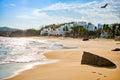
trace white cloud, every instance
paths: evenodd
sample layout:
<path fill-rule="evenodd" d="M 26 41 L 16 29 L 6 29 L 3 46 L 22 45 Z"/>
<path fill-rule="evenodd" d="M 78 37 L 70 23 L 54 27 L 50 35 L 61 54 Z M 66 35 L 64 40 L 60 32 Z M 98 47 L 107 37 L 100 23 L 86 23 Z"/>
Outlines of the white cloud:
<path fill-rule="evenodd" d="M 30 12 L 29 15 L 23 15 L 17 16 L 18 18 L 29 19 L 35 19 L 33 20 L 41 24 L 46 24 L 59 23 L 63 22 L 76 21 L 80 21 L 85 20 L 83 21 L 91 22 L 95 24 L 100 23 L 110 23 L 119 22 L 120 20 L 119 14 L 120 10 L 118 12 L 118 10 L 120 6 L 113 4 L 112 5 L 113 0 L 112 0 L 111 4 L 109 4 L 105 9 L 99 8 L 107 2 L 105 1 L 101 2 L 97 1 L 90 2 L 81 4 L 82 3 L 75 3 L 77 4 L 71 3 L 73 4 L 63 3 L 57 3 L 41 9 L 34 9 L 31 14 Z M 73 14 L 72 16 L 70 15 L 69 17 L 64 15 L 65 14 L 60 15 L 56 15 L 58 14 L 53 12 L 58 10 L 61 11 L 69 10 L 72 12 L 70 13 L 75 13 L 79 15 L 78 17 L 80 18 L 74 18 L 77 16 Z M 47 12 L 52 12 L 52 15 L 51 15 Z M 66 12 L 67 15 L 69 15 L 69 12 Z"/>
<path fill-rule="evenodd" d="M 66 3 L 57 3 L 46 7 L 39 10 L 44 11 L 55 10 L 59 10 L 72 9 L 77 9 L 86 7 L 90 8 L 96 5 L 98 5 L 98 2 L 96 1 L 92 1 L 94 2 L 83 3 L 85 4 L 77 3 L 72 4 L 74 3 L 70 4 Z"/>
<path fill-rule="evenodd" d="M 52 21 L 54 22 L 52 23 L 60 23 L 67 22 L 76 21 L 80 21 L 80 19 L 70 18 L 71 17 L 59 16 L 49 16 L 48 18 Z"/>
<path fill-rule="evenodd" d="M 39 9 L 35 9 L 34 11 L 33 9 L 33 14 L 31 14 L 35 17 L 48 17 L 48 16 L 45 12 L 41 12 L 41 10 Z"/>
<path fill-rule="evenodd" d="M 55 10 L 68 9 L 73 7 L 73 6 L 69 4 L 65 3 L 58 3 L 51 5 L 45 8 L 41 9 L 41 11 L 51 10 Z"/>
<path fill-rule="evenodd" d="M 80 19 L 77 19 L 64 16 L 51 16 L 47 14 L 44 12 L 40 12 L 39 9 L 35 9 L 32 14 L 31 16 L 27 15 L 25 15 L 15 16 L 18 18 L 22 19 L 26 20 L 24 19 L 31 20 L 31 18 L 35 23 L 39 23 L 41 25 L 49 24 L 60 23 L 68 22 L 75 21 L 80 21 Z M 33 19 L 34 19 L 35 20 L 33 20 Z"/>
<path fill-rule="evenodd" d="M 33 12 L 27 15 L 22 14 L 24 15 L 20 15 L 16 16 L 17 18 L 26 19 L 36 19 L 50 17 L 44 12 L 40 12 L 40 9 L 35 9 L 32 11 Z"/>
<path fill-rule="evenodd" d="M 120 4 L 120 0 L 104 0 L 104 2 L 109 3 L 116 4 Z"/>
<path fill-rule="evenodd" d="M 27 15 L 20 15 L 15 17 L 18 17 L 16 18 L 27 19 L 34 19 L 34 17 Z"/>
<path fill-rule="evenodd" d="M 45 21 L 49 24 L 55 23 L 59 23 L 73 21 L 79 21 L 79 19 L 72 18 L 64 16 L 51 16 L 44 12 L 43 12 L 39 9 L 35 9 L 33 12 L 33 16 L 38 20 L 41 22 L 41 21 L 44 22 L 42 21 L 46 22 Z"/>

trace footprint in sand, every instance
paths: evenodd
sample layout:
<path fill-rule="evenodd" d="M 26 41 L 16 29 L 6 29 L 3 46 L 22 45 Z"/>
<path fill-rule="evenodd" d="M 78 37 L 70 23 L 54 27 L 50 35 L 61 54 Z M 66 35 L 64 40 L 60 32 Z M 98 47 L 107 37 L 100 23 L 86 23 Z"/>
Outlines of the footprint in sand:
<path fill-rule="evenodd" d="M 97 74 L 101 75 L 103 74 L 99 73 Z"/>
<path fill-rule="evenodd" d="M 98 73 L 93 71 L 92 73 L 97 73 L 98 75 L 102 75 L 102 73 Z"/>
<path fill-rule="evenodd" d="M 108 77 L 106 76 L 104 75 L 104 77 Z"/>
<path fill-rule="evenodd" d="M 92 73 L 100 75 L 103 75 L 103 77 L 107 77 L 108 76 L 101 74 L 103 73 L 98 73 L 94 71 Z M 101 78 L 97 78 L 96 80 L 101 80 Z"/>
<path fill-rule="evenodd" d="M 97 78 L 96 80 L 101 80 L 101 78 Z M 103 76 L 106 77 L 108 76 Z"/>
<path fill-rule="evenodd" d="M 101 74 L 103 73 L 98 73 L 98 75 L 103 75 L 103 77 L 107 77 L 108 76 Z"/>
<path fill-rule="evenodd" d="M 101 80 L 101 78 L 97 78 L 96 80 Z"/>
<path fill-rule="evenodd" d="M 95 73 L 97 72 L 93 72 L 91 73 Z"/>

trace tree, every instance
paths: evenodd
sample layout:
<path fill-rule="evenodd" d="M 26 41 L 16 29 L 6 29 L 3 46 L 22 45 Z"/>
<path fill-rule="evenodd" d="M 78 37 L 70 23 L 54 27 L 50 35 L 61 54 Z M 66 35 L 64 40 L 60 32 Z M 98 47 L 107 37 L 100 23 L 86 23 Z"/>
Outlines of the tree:
<path fill-rule="evenodd" d="M 74 27 L 71 27 L 73 35 L 73 37 L 77 37 L 78 31 L 78 27 L 76 26 L 72 26 Z"/>
<path fill-rule="evenodd" d="M 92 25 L 91 21 L 90 23 L 89 21 L 88 25 Z"/>
<path fill-rule="evenodd" d="M 116 29 L 116 34 L 119 34 L 120 36 L 120 25 L 118 25 Z"/>
<path fill-rule="evenodd" d="M 102 31 L 100 32 L 102 33 L 106 32 L 114 38 L 116 34 L 117 35 L 120 34 L 120 24 L 117 23 L 113 23 L 115 24 L 111 24 L 110 27 L 108 24 L 104 24 L 103 27 Z"/>
<path fill-rule="evenodd" d="M 116 23 L 114 24 L 112 24 L 111 29 L 112 27 L 113 37 L 116 37 L 114 36 L 119 34 L 120 36 L 120 24 Z"/>
<path fill-rule="evenodd" d="M 25 35 L 28 36 L 34 36 L 38 35 L 36 30 L 34 29 L 28 29 L 25 31 Z"/>
<path fill-rule="evenodd" d="M 73 26 L 72 28 L 71 26 L 72 32 L 74 37 L 83 37 L 84 35 L 88 35 L 88 30 L 87 30 L 82 26 Z"/>
<path fill-rule="evenodd" d="M 68 27 L 66 25 L 63 29 L 63 31 L 68 31 Z"/>
<path fill-rule="evenodd" d="M 81 27 L 80 25 L 79 29 L 78 33 L 79 31 L 79 36 L 82 37 L 86 35 L 88 35 L 88 30 L 86 30 L 82 25 Z"/>
<path fill-rule="evenodd" d="M 97 29 L 96 33 L 96 37 L 100 37 L 100 36 L 102 32 L 102 28 L 98 29 Z"/>

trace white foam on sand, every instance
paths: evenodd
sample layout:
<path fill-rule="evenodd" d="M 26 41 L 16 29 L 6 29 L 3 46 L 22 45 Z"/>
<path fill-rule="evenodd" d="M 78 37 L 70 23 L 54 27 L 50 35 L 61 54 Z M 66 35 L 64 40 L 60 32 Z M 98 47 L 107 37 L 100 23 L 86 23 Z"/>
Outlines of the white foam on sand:
<path fill-rule="evenodd" d="M 17 70 L 18 71 L 13 72 L 14 74 L 6 78 L 2 78 L 5 79 L 11 78 L 17 75 L 26 70 L 28 70 L 38 65 L 42 65 L 47 64 L 58 62 L 60 60 L 49 60 L 48 59 L 38 62 L 34 62 L 29 64 L 25 66 L 21 69 Z"/>

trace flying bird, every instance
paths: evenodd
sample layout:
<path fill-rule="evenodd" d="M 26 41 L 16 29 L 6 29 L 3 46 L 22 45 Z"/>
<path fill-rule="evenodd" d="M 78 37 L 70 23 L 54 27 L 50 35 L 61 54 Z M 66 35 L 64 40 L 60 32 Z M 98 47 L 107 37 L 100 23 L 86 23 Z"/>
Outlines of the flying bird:
<path fill-rule="evenodd" d="M 101 8 L 107 8 L 105 7 L 109 4 L 105 4 L 104 6 L 101 6 Z"/>

